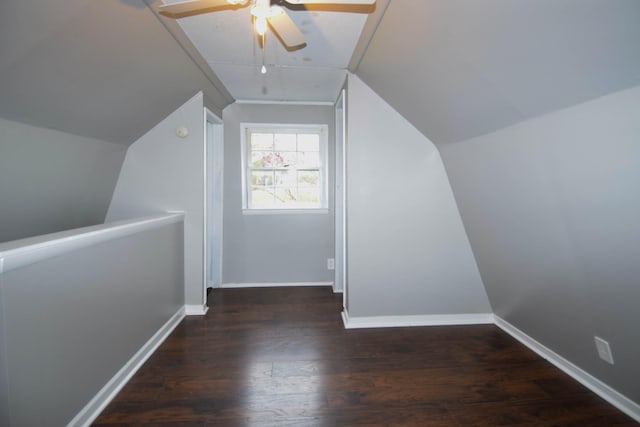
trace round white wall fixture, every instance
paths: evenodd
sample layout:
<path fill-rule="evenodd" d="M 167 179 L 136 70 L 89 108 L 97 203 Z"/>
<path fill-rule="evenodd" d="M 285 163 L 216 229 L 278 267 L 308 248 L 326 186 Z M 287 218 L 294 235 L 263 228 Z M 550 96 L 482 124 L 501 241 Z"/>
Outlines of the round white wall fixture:
<path fill-rule="evenodd" d="M 176 135 L 181 138 L 185 138 L 188 136 L 189 132 L 187 127 L 183 126 L 178 126 L 176 129 Z"/>

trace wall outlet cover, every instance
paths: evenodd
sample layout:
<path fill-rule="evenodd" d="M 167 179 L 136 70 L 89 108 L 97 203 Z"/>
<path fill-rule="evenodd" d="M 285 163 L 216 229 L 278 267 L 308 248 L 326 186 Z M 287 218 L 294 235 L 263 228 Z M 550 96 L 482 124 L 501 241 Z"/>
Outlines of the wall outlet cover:
<path fill-rule="evenodd" d="M 334 270 L 335 268 L 335 259 L 333 258 L 328 258 L 327 261 L 327 266 L 328 270 Z"/>
<path fill-rule="evenodd" d="M 614 363 L 612 352 L 608 342 L 605 340 L 595 335 L 594 339 L 597 351 L 600 358 L 606 362 L 613 365 Z"/>

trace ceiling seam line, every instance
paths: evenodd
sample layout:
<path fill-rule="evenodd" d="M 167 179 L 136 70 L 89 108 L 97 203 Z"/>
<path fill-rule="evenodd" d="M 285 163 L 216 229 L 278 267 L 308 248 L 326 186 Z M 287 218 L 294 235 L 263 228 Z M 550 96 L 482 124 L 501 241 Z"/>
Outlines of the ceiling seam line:
<path fill-rule="evenodd" d="M 384 8 L 379 17 L 375 25 L 375 26 L 371 32 L 371 36 L 367 42 L 365 47 L 362 51 L 362 53 L 356 64 L 351 71 L 350 67 L 346 68 L 353 73 L 356 73 L 364 58 L 377 31 L 388 9 L 391 0 L 388 0 L 384 6 Z"/>

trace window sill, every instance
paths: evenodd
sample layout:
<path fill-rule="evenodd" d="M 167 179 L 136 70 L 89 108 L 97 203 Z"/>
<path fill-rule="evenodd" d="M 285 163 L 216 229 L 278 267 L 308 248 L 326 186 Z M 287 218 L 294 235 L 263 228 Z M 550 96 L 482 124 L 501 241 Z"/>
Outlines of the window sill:
<path fill-rule="evenodd" d="M 296 209 L 248 209 L 244 208 L 242 211 L 242 215 L 269 215 L 274 214 L 278 215 L 285 214 L 290 214 L 294 215 L 303 214 L 313 214 L 322 215 L 329 214 L 329 209 L 327 208 Z"/>

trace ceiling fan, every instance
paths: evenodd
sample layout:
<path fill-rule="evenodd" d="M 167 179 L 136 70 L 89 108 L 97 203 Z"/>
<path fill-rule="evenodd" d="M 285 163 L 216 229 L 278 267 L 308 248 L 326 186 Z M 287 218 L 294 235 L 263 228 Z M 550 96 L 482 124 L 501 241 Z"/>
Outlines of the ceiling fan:
<path fill-rule="evenodd" d="M 256 32 L 262 37 L 270 26 L 287 50 L 296 50 L 306 46 L 306 41 L 303 34 L 282 6 L 292 10 L 316 10 L 367 13 L 372 12 L 376 0 L 189 0 L 180 2 L 158 6 L 159 14 L 175 19 L 200 14 L 224 10 L 243 8 L 250 4 Z"/>

